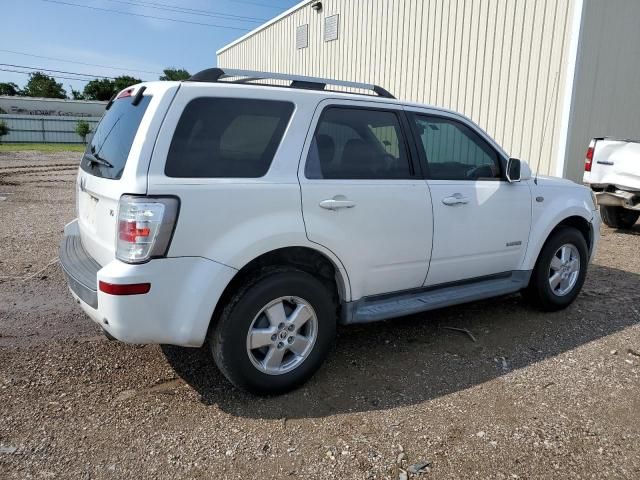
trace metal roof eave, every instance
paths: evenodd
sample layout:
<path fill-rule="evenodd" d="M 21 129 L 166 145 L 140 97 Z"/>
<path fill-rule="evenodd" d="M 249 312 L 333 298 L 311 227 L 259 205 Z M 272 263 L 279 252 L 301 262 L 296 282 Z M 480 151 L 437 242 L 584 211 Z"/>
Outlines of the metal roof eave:
<path fill-rule="evenodd" d="M 218 55 L 249 38 L 261 31 L 276 23 L 299 10 L 308 4 L 312 3 L 317 0 L 304 0 L 270 20 L 228 44 L 222 47 L 216 51 L 216 55 Z"/>

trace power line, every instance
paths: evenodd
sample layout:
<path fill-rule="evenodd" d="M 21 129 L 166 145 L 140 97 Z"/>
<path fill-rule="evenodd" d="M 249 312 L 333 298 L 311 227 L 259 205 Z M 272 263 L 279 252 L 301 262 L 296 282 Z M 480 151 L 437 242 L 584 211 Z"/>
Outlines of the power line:
<path fill-rule="evenodd" d="M 102 76 L 96 76 L 94 75 L 75 72 L 63 71 L 50 69 L 39 67 L 32 67 L 28 66 L 0 63 L 0 66 L 28 69 L 38 71 L 58 73 L 76 75 L 88 77 L 91 79 L 100 78 L 104 78 L 114 80 L 114 77 Z"/>
<path fill-rule="evenodd" d="M 234 0 L 234 2 L 262 6 L 260 7 L 276 9 L 280 10 L 284 10 L 286 7 L 282 6 L 278 6 L 270 5 L 253 1 L 243 0 Z"/>
<path fill-rule="evenodd" d="M 78 7 L 123 15 L 134 16 L 159 20 L 169 21 L 173 22 L 220 28 L 235 30 L 246 32 L 249 29 L 244 28 L 221 25 L 205 23 L 179 19 L 175 19 L 130 12 L 125 12 L 117 10 L 103 8 L 60 1 L 58 0 L 42 0 L 40 1 L 56 4 Z"/>
<path fill-rule="evenodd" d="M 108 66 L 106 65 L 97 64 L 81 62 L 72 60 L 68 60 L 59 58 L 33 54 L 17 51 L 12 50 L 0 49 L 0 52 L 2 52 L 20 55 L 57 61 L 67 63 L 104 68 L 115 70 L 128 71 L 133 72 L 154 74 L 155 75 L 161 75 L 161 73 L 157 72 L 135 69 Z"/>
<path fill-rule="evenodd" d="M 143 1 L 110 0 L 109 0 L 106 1 L 148 8 L 162 10 L 190 15 L 195 15 L 232 20 L 250 22 L 261 23 L 267 21 L 268 19 L 236 15 L 213 11 L 174 6 L 162 3 Z"/>
<path fill-rule="evenodd" d="M 261 18 L 244 16 L 239 16 L 231 14 L 223 14 L 226 15 L 250 19 L 252 19 L 263 22 L 270 20 Z M 195 12 L 206 12 L 213 13 L 207 10 L 197 9 L 186 7 L 174 7 Z M 164 3 L 144 0 L 145 3 L 172 7 L 174 6 Z M 272 8 L 277 8 L 276 6 Z M 140 0 L 138 1 L 144 1 Z"/>
<path fill-rule="evenodd" d="M 64 76 L 60 75 L 52 75 L 57 79 L 65 79 L 77 81 L 86 82 L 88 83 L 91 80 L 87 79 L 77 78 Z M 0 68 L 0 71 L 10 72 L 29 75 L 31 75 L 35 72 L 29 71 L 22 71 L 11 69 Z"/>

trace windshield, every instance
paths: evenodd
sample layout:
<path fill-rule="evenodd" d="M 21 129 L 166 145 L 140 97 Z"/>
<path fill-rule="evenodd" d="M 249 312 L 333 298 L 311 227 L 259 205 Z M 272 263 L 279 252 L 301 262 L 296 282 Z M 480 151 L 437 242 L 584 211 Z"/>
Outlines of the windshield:
<path fill-rule="evenodd" d="M 111 179 L 119 179 L 122 175 L 133 141 L 152 96 L 143 96 L 139 104 L 133 106 L 131 97 L 125 97 L 114 101 L 110 109 L 106 111 L 97 127 L 81 161 L 81 169 L 95 176 Z"/>

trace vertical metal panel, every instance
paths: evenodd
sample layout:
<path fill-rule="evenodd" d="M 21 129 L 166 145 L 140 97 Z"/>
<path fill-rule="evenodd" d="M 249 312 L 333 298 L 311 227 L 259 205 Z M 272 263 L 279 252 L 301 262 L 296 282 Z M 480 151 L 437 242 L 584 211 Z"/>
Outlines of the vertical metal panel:
<path fill-rule="evenodd" d="M 449 108 L 465 114 L 480 125 L 513 155 L 529 161 L 533 168 L 540 162 L 540 173 L 553 173 L 558 139 L 555 133 L 559 128 L 564 93 L 569 32 L 575 0 L 324 0 L 322 13 L 313 12 L 308 1 L 285 17 L 218 53 L 219 66 L 302 74 L 376 83 L 388 89 L 399 98 Z M 323 19 L 334 14 L 340 14 L 338 41 L 323 42 Z M 309 22 L 309 48 L 296 50 L 294 40 L 296 27 Z"/>
<path fill-rule="evenodd" d="M 565 176 L 577 180 L 582 177 L 584 158 L 590 139 L 594 137 L 611 136 L 626 138 L 640 138 L 640 30 L 637 25 L 640 18 L 640 2 L 636 0 L 610 0 L 606 2 L 591 0 L 585 0 L 582 23 L 567 144 Z"/>

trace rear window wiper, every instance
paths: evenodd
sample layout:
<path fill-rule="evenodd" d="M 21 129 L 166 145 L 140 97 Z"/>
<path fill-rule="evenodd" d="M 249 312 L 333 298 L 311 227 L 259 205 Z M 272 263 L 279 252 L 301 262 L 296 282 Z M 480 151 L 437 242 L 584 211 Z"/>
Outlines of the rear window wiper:
<path fill-rule="evenodd" d="M 115 166 L 105 159 L 101 157 L 96 153 L 92 154 L 93 153 L 86 152 L 83 157 L 91 163 L 96 163 L 101 164 L 108 167 L 108 168 L 112 168 Z"/>

